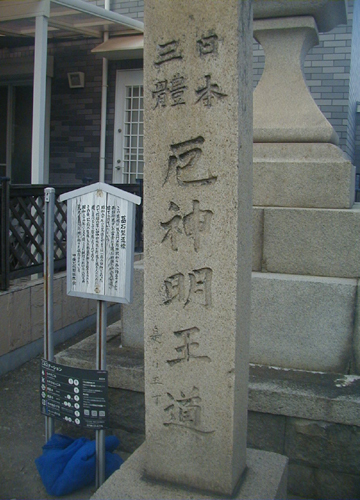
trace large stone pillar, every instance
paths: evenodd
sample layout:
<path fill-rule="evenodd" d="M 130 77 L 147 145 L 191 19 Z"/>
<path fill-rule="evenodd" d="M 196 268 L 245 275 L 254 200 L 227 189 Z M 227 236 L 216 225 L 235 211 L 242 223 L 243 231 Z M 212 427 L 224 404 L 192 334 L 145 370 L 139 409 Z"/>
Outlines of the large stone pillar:
<path fill-rule="evenodd" d="M 252 192 L 252 11 L 250 0 L 226 0 L 226 8 L 217 0 L 146 0 L 145 5 L 145 139 L 144 220 L 145 241 L 144 310 L 146 442 L 129 460 L 118 476 L 119 498 L 150 499 L 210 498 L 215 494 L 240 498 L 280 498 L 286 490 L 286 458 L 246 449 L 250 321 L 251 304 Z M 100 490 L 99 495 L 110 499 L 109 491 Z"/>
<path fill-rule="evenodd" d="M 251 66 L 252 50 L 252 14 L 250 1 L 227 0 L 225 10 L 217 0 L 178 1 L 150 0 L 145 3 L 145 24 L 149 28 L 145 35 L 145 147 L 146 155 L 144 227 L 145 231 L 145 394 L 146 402 L 146 474 L 151 477 L 228 495 L 232 494 L 246 465 L 246 450 L 248 355 L 251 276 L 252 106 Z"/>

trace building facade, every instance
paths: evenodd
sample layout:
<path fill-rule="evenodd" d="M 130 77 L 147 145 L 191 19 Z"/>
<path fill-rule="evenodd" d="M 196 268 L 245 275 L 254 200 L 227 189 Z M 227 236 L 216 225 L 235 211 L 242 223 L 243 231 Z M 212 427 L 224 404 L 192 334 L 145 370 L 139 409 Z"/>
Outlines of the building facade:
<path fill-rule="evenodd" d="M 45 134 L 50 184 L 73 184 L 99 180 L 99 168 L 102 85 L 102 58 L 90 52 L 101 43 L 101 39 L 88 38 L 48 41 L 48 91 L 46 132 Z M 360 6 L 358 1 L 349 0 L 348 5 L 348 23 L 320 36 L 320 43 L 309 52 L 306 59 L 304 70 L 309 88 L 316 103 L 337 132 L 341 149 L 360 171 L 360 115 L 357 104 L 360 100 L 360 33 L 354 27 L 360 25 Z M 32 83 L 34 47 L 32 38 L 17 40 L 12 38 L 9 43 L 3 42 L 0 46 L 0 106 L 2 119 L 0 126 L 0 175 L 9 175 L 13 183 L 31 183 L 31 141 Z M 107 182 L 133 183 L 143 175 L 142 122 L 142 58 L 125 60 L 109 60 L 108 71 L 105 161 Z M 143 0 L 111 0 L 110 10 L 143 22 Z M 253 58 L 254 88 L 260 79 L 264 65 L 264 56 L 261 46 L 254 41 Z M 69 88 L 68 74 L 80 72 L 84 74 L 84 88 Z M 97 0 L 94 4 L 104 7 L 104 0 Z"/>

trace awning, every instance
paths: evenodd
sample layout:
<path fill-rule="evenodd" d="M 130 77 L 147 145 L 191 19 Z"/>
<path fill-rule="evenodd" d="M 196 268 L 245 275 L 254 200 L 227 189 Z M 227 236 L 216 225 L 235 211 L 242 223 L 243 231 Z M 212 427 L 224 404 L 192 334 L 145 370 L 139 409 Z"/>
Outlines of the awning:
<path fill-rule="evenodd" d="M 0 35 L 33 38 L 35 34 L 35 20 L 37 16 L 44 16 L 48 18 L 48 39 L 77 38 L 89 37 L 96 38 L 102 38 L 105 31 L 109 32 L 110 36 L 128 33 L 143 32 L 143 23 L 97 6 L 91 3 L 80 0 L 0 0 Z"/>
<path fill-rule="evenodd" d="M 102 39 L 108 36 L 142 33 L 144 29 L 143 23 L 82 0 L 0 0 L 0 48 L 12 41 L 21 39 L 34 45 L 33 107 L 31 180 L 33 184 L 41 184 L 46 183 L 44 138 L 45 134 L 46 94 L 47 49 L 48 40 L 59 40 L 85 38 L 93 38 Z"/>
<path fill-rule="evenodd" d="M 113 37 L 94 48 L 91 52 L 98 56 L 105 57 L 111 60 L 138 59 L 143 59 L 144 35 L 137 35 L 135 36 L 129 36 Z"/>

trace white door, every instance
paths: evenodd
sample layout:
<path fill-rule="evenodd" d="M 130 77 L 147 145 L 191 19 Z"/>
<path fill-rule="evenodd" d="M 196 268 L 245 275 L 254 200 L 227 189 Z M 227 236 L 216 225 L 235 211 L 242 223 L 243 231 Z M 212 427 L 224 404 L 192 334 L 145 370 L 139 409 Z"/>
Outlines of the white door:
<path fill-rule="evenodd" d="M 143 167 L 144 163 L 143 156 L 143 70 L 119 70 L 116 74 L 115 122 L 114 137 L 114 154 L 113 177 L 113 183 L 126 183 L 135 184 L 136 180 L 143 178 Z"/>

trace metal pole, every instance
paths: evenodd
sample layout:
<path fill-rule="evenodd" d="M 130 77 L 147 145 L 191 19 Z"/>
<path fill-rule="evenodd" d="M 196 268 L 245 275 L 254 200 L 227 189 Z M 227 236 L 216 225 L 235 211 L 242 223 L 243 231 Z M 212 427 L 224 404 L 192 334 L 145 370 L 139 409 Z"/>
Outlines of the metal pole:
<path fill-rule="evenodd" d="M 106 159 L 105 155 L 106 145 L 106 136 L 107 114 L 107 106 L 108 84 L 108 59 L 103 57 L 102 66 L 102 85 L 101 108 L 101 116 L 100 143 L 100 154 L 99 177 L 99 181 L 105 183 L 105 177 Z M 110 11 L 110 0 L 104 0 L 104 9 Z M 104 31 L 103 41 L 106 42 L 109 38 L 109 34 L 107 30 Z"/>
<path fill-rule="evenodd" d="M 53 286 L 54 264 L 54 216 L 55 192 L 55 188 L 45 188 L 45 210 L 44 233 L 44 358 L 49 361 L 53 361 L 54 357 L 53 332 Z M 54 433 L 54 418 L 45 416 L 45 443 L 49 440 Z"/>
<path fill-rule="evenodd" d="M 10 250 L 9 245 L 9 186 L 10 178 L 5 177 L 1 179 L 1 204 L 0 208 L 1 218 L 1 226 L 0 242 L 1 246 L 0 250 L 1 254 L 1 289 L 6 291 L 9 287 L 9 275 L 10 271 L 9 264 L 9 254 Z"/>
<path fill-rule="evenodd" d="M 47 54 L 47 41 L 48 17 L 44 15 L 36 16 L 35 23 L 34 67 L 33 88 L 33 111 L 32 141 L 31 180 L 32 184 L 42 184 L 44 180 L 45 134 L 46 98 L 46 76 Z"/>
<path fill-rule="evenodd" d="M 97 301 L 97 339 L 96 346 L 97 344 L 96 357 L 96 370 L 106 370 L 106 340 L 107 318 L 107 303 L 104 301 Z M 105 482 L 105 429 L 96 430 L 96 488 L 98 488 Z"/>
<path fill-rule="evenodd" d="M 106 140 L 106 115 L 108 84 L 108 60 L 103 57 L 102 76 L 102 91 L 101 114 L 100 160 L 99 173 L 99 181 L 105 183 L 105 174 L 106 162 L 105 158 Z M 106 370 L 106 340 L 107 318 L 107 303 L 104 301 L 98 301 L 97 306 L 97 343 L 96 364 L 97 370 Z M 96 487 L 98 488 L 105 482 L 105 430 L 96 430 Z M 104 6 L 105 10 L 110 10 L 110 0 L 104 0 Z M 104 42 L 108 40 L 108 32 L 104 31 Z"/>

